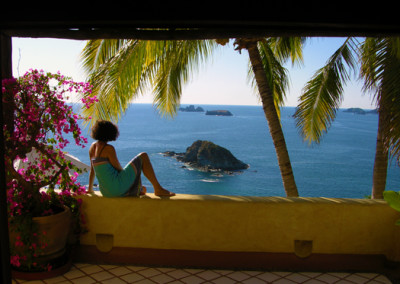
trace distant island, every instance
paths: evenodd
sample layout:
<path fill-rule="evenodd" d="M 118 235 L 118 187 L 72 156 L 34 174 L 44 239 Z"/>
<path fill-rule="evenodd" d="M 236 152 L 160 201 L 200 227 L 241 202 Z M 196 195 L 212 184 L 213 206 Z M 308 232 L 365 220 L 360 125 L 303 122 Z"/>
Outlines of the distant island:
<path fill-rule="evenodd" d="M 207 110 L 205 114 L 207 115 L 224 116 L 230 116 L 234 115 L 229 111 L 227 110 L 213 110 L 209 111 Z M 188 106 L 179 108 L 179 111 L 186 112 L 204 112 L 204 109 L 201 107 L 195 107 L 194 105 L 190 105 Z"/>
<path fill-rule="evenodd" d="M 206 114 L 207 115 L 225 116 L 232 116 L 232 113 L 230 111 L 226 110 L 214 110 L 212 111 L 207 111 Z"/>
<path fill-rule="evenodd" d="M 345 110 L 342 112 L 347 112 L 351 113 L 364 115 L 365 114 L 377 114 L 377 110 L 376 109 L 374 110 L 369 110 L 367 111 L 360 108 L 350 108 Z"/>
<path fill-rule="evenodd" d="M 190 112 L 204 112 L 204 109 L 201 107 L 197 107 L 196 109 L 194 105 L 190 105 L 190 106 L 185 107 L 181 107 L 180 106 L 179 111 Z"/>

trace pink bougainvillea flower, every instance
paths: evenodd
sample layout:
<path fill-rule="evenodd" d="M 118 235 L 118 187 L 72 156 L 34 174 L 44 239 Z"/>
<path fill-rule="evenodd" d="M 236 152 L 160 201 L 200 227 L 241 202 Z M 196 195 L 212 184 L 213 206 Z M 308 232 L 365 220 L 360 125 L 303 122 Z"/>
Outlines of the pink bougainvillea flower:
<path fill-rule="evenodd" d="M 58 73 L 46 73 L 42 70 L 31 70 L 18 78 L 3 79 L 2 83 L 3 101 L 7 106 L 7 118 L 14 118 L 5 121 L 3 130 L 5 146 L 4 164 L 7 174 L 7 205 L 10 227 L 17 226 L 17 231 L 21 234 L 11 245 L 11 251 L 15 251 L 15 247 L 27 249 L 23 254 L 11 253 L 10 263 L 15 266 L 25 265 L 30 266 L 35 264 L 35 255 L 47 245 L 41 238 L 46 237 L 46 232 L 41 233 L 33 231 L 28 215 L 32 217 L 53 214 L 54 210 L 53 205 L 70 207 L 78 226 L 82 226 L 80 208 L 81 204 L 73 197 L 86 192 L 85 187 L 78 184 L 76 175 L 69 175 L 70 170 L 80 171 L 66 159 L 62 151 L 67 145 L 74 142 L 78 147 L 84 147 L 88 139 L 82 135 L 78 121 L 85 118 L 74 112 L 73 108 L 66 103 L 66 98 L 73 93 L 78 94 L 84 98 L 82 102 L 85 107 L 89 107 L 98 100 L 91 95 L 91 86 L 87 83 L 78 83 Z M 24 169 L 14 170 L 14 162 L 18 159 L 22 159 L 26 165 Z M 28 158 L 28 154 L 34 149 L 38 154 L 36 158 Z M 33 238 L 34 234 L 41 240 L 37 243 Z M 55 187 L 62 189 L 61 193 L 54 191 Z M 51 269 L 51 265 L 45 266 L 44 269 Z M 48 188 L 48 192 L 43 192 L 42 188 Z M 67 139 L 64 135 L 70 135 Z M 72 135 L 73 139 L 68 138 Z"/>

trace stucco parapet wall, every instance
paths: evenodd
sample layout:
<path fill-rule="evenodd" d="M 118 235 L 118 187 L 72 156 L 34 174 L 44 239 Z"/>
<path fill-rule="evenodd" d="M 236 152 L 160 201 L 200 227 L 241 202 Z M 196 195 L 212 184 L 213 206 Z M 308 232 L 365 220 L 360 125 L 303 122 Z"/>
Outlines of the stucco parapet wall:
<path fill-rule="evenodd" d="M 320 197 L 316 198 L 257 197 L 179 194 L 171 198 L 160 198 L 150 194 L 140 198 L 103 198 L 99 192 L 92 195 L 82 196 L 89 232 L 81 237 L 81 245 L 96 245 L 100 251 L 107 251 L 115 247 L 215 251 L 256 252 L 271 252 L 294 253 L 305 256 L 311 253 L 338 254 L 360 254 L 385 255 L 391 260 L 400 261 L 400 256 L 398 242 L 400 234 L 399 229 L 394 224 L 400 217 L 399 213 L 388 206 L 384 200 L 329 198 Z"/>

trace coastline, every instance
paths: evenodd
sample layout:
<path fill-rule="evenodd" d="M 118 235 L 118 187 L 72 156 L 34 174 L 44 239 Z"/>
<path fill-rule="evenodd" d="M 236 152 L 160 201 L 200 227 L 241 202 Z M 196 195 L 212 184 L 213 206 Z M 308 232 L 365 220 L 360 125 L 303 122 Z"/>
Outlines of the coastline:
<path fill-rule="evenodd" d="M 190 194 L 212 194 L 250 196 L 283 196 L 284 192 L 274 149 L 268 129 L 268 125 L 261 106 L 221 106 L 231 111 L 235 115 L 230 117 L 216 116 L 206 116 L 202 113 L 179 112 L 174 118 L 166 118 L 159 115 L 151 104 L 132 104 L 119 123 L 121 137 L 112 144 L 116 147 L 118 156 L 124 166 L 136 154 L 144 151 L 149 153 L 157 175 L 164 185 L 177 193 Z M 377 115 L 356 115 L 339 111 L 336 119 L 319 145 L 309 145 L 303 142 L 296 128 L 292 115 L 295 107 L 282 107 L 281 118 L 286 141 L 300 196 L 307 197 L 329 197 L 362 198 L 369 195 L 372 187 L 372 173 L 376 140 Z M 161 153 L 170 150 L 183 153 L 195 140 L 209 140 L 230 150 L 239 159 L 249 164 L 250 168 L 240 175 L 214 175 L 193 170 L 181 169 L 178 162 L 164 157 Z M 389 167 L 387 189 L 395 190 L 400 187 L 400 169 L 396 166 Z M 80 152 L 76 149 L 71 149 L 71 154 L 89 164 L 87 147 Z M 87 178 L 83 177 L 82 184 L 86 184 Z M 145 187 L 147 181 L 143 177 Z M 87 144 L 91 144 L 90 137 Z M 89 130 L 83 129 L 83 133 Z"/>

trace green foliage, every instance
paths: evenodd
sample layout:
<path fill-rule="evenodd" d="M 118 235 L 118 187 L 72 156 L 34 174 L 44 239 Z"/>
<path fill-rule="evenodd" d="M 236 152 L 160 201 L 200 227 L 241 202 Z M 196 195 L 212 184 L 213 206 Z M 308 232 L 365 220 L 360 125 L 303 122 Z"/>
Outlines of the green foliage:
<path fill-rule="evenodd" d="M 392 208 L 400 212 L 400 192 L 390 191 L 385 191 L 383 194 L 384 198 Z"/>
<path fill-rule="evenodd" d="M 93 40 L 88 42 L 82 53 L 82 63 L 93 88 L 93 93 L 86 96 L 97 96 L 99 102 L 84 111 L 85 115 L 98 119 L 118 121 L 133 100 L 140 95 L 150 91 L 154 94 L 154 102 L 162 114 L 175 115 L 179 105 L 183 84 L 187 82 L 200 65 L 208 58 L 212 50 L 219 46 L 215 41 L 154 41 L 132 40 L 117 41 L 113 40 Z"/>
<path fill-rule="evenodd" d="M 389 205 L 391 207 L 397 211 L 399 211 L 400 213 L 400 192 L 390 191 L 384 191 L 383 194 L 384 199 Z M 395 224 L 398 225 L 400 225 L 400 219 L 398 220 L 397 220 Z"/>
<path fill-rule="evenodd" d="M 343 99 L 344 86 L 350 78 L 351 72 L 356 72 L 359 67 L 360 78 L 363 82 L 363 90 L 373 92 L 373 99 L 377 103 L 380 116 L 383 108 L 385 113 L 384 144 L 390 156 L 395 157 L 399 160 L 400 156 L 400 78 L 397 73 L 400 68 L 400 44 L 398 38 L 365 38 L 363 42 L 359 44 L 354 38 L 348 38 L 330 58 L 324 67 L 318 70 L 306 85 L 300 98 L 300 102 L 295 114 L 296 123 L 304 139 L 310 143 L 314 142 L 319 143 L 322 137 L 323 133 L 327 132 L 336 115 L 338 109 Z"/>
<path fill-rule="evenodd" d="M 310 143 L 315 142 L 319 143 L 323 133 L 327 131 L 336 116 L 336 112 L 343 98 L 343 87 L 350 78 L 350 71 L 354 69 L 356 60 L 353 52 L 356 48 L 353 39 L 349 38 L 344 43 L 329 59 L 326 65 L 318 70 L 312 78 L 306 85 L 303 93 L 300 98 L 300 103 L 294 115 L 298 127 L 303 138 Z"/>
<path fill-rule="evenodd" d="M 383 123 L 382 127 L 383 131 L 383 142 L 391 157 L 396 157 L 399 163 L 400 161 L 400 78 L 398 75 L 400 68 L 400 47 L 399 38 L 367 38 L 361 47 L 361 57 L 362 61 L 361 72 L 365 82 L 364 86 L 364 90 L 368 91 L 372 91 L 374 98 L 377 102 L 379 113 L 383 118 Z"/>
<path fill-rule="evenodd" d="M 154 96 L 154 103 L 162 115 L 174 116 L 180 103 L 183 85 L 189 81 L 201 65 L 205 63 L 217 49 L 229 43 L 228 39 L 222 40 L 197 40 L 155 41 L 133 40 L 94 40 L 88 41 L 81 55 L 81 59 L 83 67 L 93 88 L 93 93 L 87 96 L 97 96 L 99 101 L 89 109 L 84 110 L 84 115 L 94 117 L 92 121 L 99 119 L 118 121 L 128 107 L 130 102 L 142 94 L 150 91 Z M 259 42 L 259 48 L 270 85 L 275 97 L 275 105 L 278 112 L 284 100 L 289 81 L 287 71 L 282 65 L 290 58 L 293 64 L 302 61 L 302 49 L 305 38 L 284 38 L 268 38 Z M 249 81 L 253 80 L 252 68 L 249 68 Z"/>
<path fill-rule="evenodd" d="M 4 131 L 5 152 L 4 157 L 7 176 L 7 209 L 10 232 L 15 237 L 10 244 L 11 255 L 10 260 L 13 267 L 29 271 L 33 269 L 38 270 L 52 268 L 50 264 L 37 266 L 38 255 L 47 247 L 46 232 L 39 232 L 32 218 L 52 215 L 64 210 L 64 206 L 70 207 L 74 221 L 74 233 L 79 234 L 82 230 L 83 221 L 80 210 L 81 201 L 74 198 L 76 194 L 85 193 L 86 189 L 77 182 L 77 174 L 82 171 L 72 164 L 65 156 L 63 150 L 69 142 L 64 135 L 72 133 L 74 141 L 77 146 L 85 147 L 87 140 L 81 133 L 78 120 L 83 118 L 73 112 L 72 107 L 66 104 L 65 99 L 68 93 L 85 93 L 90 92 L 90 86 L 85 83 L 77 83 L 59 74 L 44 73 L 43 71 L 32 70 L 19 78 L 3 79 L 2 84 L 3 89 L 2 94 L 7 106 L 8 115 Z M 16 160 L 27 162 L 21 169 L 13 168 Z M 92 102 L 83 101 L 88 108 Z M 76 171 L 73 175 L 68 174 L 70 170 Z M 59 188 L 59 193 L 55 192 L 55 188 Z"/>

